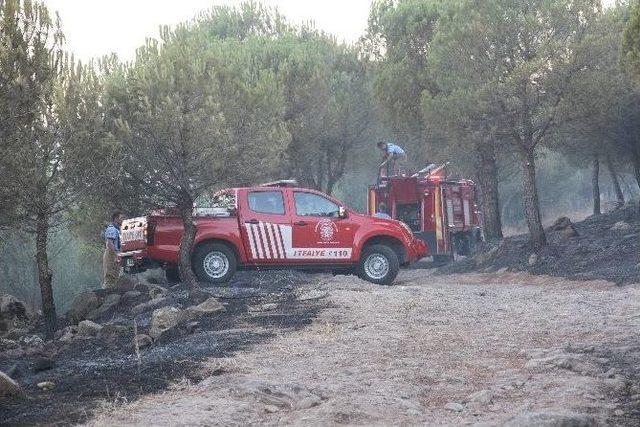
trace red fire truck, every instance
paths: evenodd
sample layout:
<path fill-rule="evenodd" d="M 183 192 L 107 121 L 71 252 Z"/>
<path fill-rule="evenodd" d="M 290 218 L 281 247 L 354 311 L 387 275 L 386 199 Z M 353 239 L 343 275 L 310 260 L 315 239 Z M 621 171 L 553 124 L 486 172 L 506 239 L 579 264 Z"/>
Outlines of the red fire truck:
<path fill-rule="evenodd" d="M 427 256 L 432 256 L 436 262 L 444 262 L 452 260 L 455 254 L 467 256 L 471 254 L 476 246 L 482 239 L 479 215 L 476 203 L 476 188 L 474 182 L 466 179 L 458 180 L 448 179 L 446 175 L 446 164 L 439 167 L 432 165 L 411 176 L 385 176 L 381 169 L 377 184 L 370 186 L 368 196 L 368 211 L 370 215 L 383 212 L 407 224 L 411 229 L 415 236 L 426 243 L 429 251 Z"/>
<path fill-rule="evenodd" d="M 363 279 L 380 284 L 391 284 L 398 273 L 399 267 L 408 265 L 424 257 L 427 251 L 425 243 L 413 235 L 407 225 L 395 220 L 378 218 L 359 214 L 345 207 L 341 202 L 315 190 L 300 188 L 293 183 L 284 181 L 256 187 L 227 189 L 217 193 L 207 206 L 194 209 L 197 230 L 192 259 L 193 270 L 201 281 L 220 283 L 228 281 L 237 269 L 317 269 L 358 274 Z M 176 279 L 179 250 L 183 229 L 180 217 L 166 210 L 147 216 L 125 220 L 122 226 L 122 245 L 121 262 L 127 272 L 136 272 L 152 267 L 163 266 L 169 279 Z"/>

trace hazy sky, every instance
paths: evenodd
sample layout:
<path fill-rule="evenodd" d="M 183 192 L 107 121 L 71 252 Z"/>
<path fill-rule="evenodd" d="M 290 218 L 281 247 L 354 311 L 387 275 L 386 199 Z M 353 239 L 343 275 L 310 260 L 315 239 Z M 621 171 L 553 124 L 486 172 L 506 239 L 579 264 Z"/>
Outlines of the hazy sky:
<path fill-rule="evenodd" d="M 143 44 L 146 37 L 157 37 L 159 25 L 172 25 L 192 18 L 202 10 L 207 9 L 214 5 L 239 5 L 244 0 L 45 0 L 51 10 L 56 10 L 60 13 L 69 49 L 73 51 L 77 58 L 84 60 L 114 52 L 122 59 L 128 60 L 134 57 L 135 49 Z M 263 4 L 277 7 L 287 18 L 295 23 L 312 20 L 316 23 L 317 28 L 324 30 L 337 36 L 339 40 L 350 42 L 356 41 L 365 31 L 369 10 L 372 0 L 260 0 Z M 604 0 L 604 4 L 611 4 L 616 0 Z"/>
<path fill-rule="evenodd" d="M 193 18 L 200 11 L 215 5 L 239 5 L 243 0 L 44 0 L 51 10 L 57 10 L 60 14 L 69 49 L 73 51 L 77 58 L 84 60 L 114 52 L 124 59 L 132 59 L 136 48 L 143 44 L 146 37 L 157 37 L 159 25 L 172 24 Z M 363 33 L 366 27 L 371 0 L 261 0 L 263 4 L 277 7 L 288 19 L 294 22 L 313 20 L 318 28 L 336 35 L 339 40 L 354 41 Z"/>

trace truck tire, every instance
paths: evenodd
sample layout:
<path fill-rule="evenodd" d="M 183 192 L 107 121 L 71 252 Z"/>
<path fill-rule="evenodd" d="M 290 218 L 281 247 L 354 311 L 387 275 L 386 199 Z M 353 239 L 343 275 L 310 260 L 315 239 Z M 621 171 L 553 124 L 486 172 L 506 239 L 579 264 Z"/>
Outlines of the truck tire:
<path fill-rule="evenodd" d="M 381 285 L 391 285 L 397 276 L 399 269 L 399 260 L 397 255 L 391 247 L 381 244 L 374 244 L 365 247 L 361 255 L 360 261 L 358 265 L 358 275 L 363 279 L 370 282 Z"/>
<path fill-rule="evenodd" d="M 224 244 L 211 242 L 203 244 L 197 248 L 192 258 L 192 263 L 195 274 L 200 281 L 216 284 L 220 284 L 228 282 L 235 273 L 237 268 L 237 260 L 234 251 Z"/>
<path fill-rule="evenodd" d="M 168 283 L 172 284 L 177 283 L 181 282 L 180 281 L 179 269 L 176 267 L 170 267 L 165 269 L 165 277 Z"/>

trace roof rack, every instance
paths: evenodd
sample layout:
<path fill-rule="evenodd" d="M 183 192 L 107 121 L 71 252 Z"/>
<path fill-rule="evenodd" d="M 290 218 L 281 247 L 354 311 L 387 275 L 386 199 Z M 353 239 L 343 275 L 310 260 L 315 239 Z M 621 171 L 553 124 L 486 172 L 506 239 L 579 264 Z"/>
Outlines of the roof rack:
<path fill-rule="evenodd" d="M 261 187 L 294 187 L 298 186 L 298 184 L 297 180 L 293 179 L 286 179 L 284 180 L 279 180 L 260 184 Z"/>

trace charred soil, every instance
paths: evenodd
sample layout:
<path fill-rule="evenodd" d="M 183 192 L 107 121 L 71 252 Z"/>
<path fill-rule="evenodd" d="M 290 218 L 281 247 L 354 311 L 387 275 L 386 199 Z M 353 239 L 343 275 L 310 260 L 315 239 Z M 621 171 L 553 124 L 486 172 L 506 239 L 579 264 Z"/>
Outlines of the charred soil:
<path fill-rule="evenodd" d="M 226 311 L 211 317 L 204 317 L 188 330 L 181 328 L 162 336 L 147 348 L 136 354 L 133 343 L 135 318 L 138 332 L 147 331 L 152 313 L 148 312 L 135 316 L 131 314 L 131 305 L 123 304 L 97 321 L 102 327 L 117 331 L 102 337 L 80 337 L 64 344 L 58 340 L 45 343 L 43 350 L 15 358 L 0 352 L 0 371 L 10 372 L 26 392 L 26 397 L 3 400 L 0 409 L 1 424 L 73 424 L 87 420 L 97 407 L 133 401 L 145 394 L 162 391 L 177 381 L 198 382 L 205 378 L 219 373 L 203 366 L 201 362 L 209 358 L 223 358 L 262 342 L 282 332 L 302 328 L 311 323 L 319 308 L 297 300 L 292 286 L 309 281 L 309 276 L 298 274 L 239 274 L 229 287 L 204 289 L 224 303 Z M 182 307 L 187 304 L 187 292 L 179 285 L 172 288 L 167 296 L 172 306 Z M 45 382 L 51 382 L 53 387 L 45 391 L 37 385 Z M 259 310 L 266 305 L 270 311 Z"/>
<path fill-rule="evenodd" d="M 640 263 L 640 215 L 635 206 L 629 206 L 608 213 L 590 217 L 583 221 L 572 224 L 567 218 L 561 218 L 551 227 L 547 228 L 548 245 L 538 252 L 534 250 L 527 235 L 519 235 L 506 238 L 497 243 L 487 244 L 483 251 L 474 257 L 439 268 L 439 272 L 445 274 L 479 271 L 485 272 L 506 271 L 525 271 L 531 273 L 586 280 L 602 279 L 621 284 L 635 283 L 639 281 Z"/>

